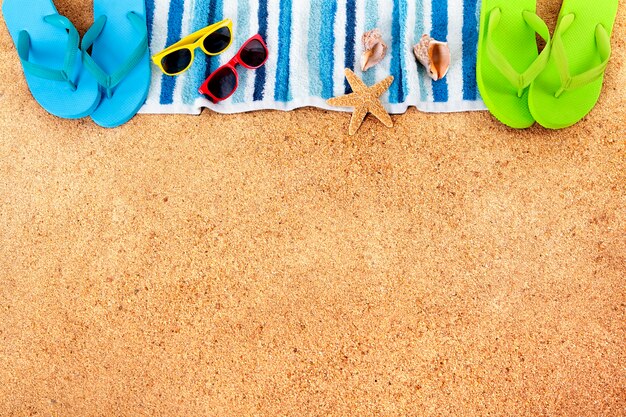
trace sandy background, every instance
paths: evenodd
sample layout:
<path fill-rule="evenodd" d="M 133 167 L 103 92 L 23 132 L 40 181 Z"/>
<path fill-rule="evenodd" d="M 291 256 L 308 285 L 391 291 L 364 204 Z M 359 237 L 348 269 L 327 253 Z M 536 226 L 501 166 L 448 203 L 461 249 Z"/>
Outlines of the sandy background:
<path fill-rule="evenodd" d="M 394 119 L 397 126 L 389 131 L 370 118 L 355 138 L 346 137 L 349 115 L 322 111 L 266 112 L 234 116 L 139 116 L 121 129 L 98 129 L 90 120 L 64 121 L 46 114 L 30 97 L 4 23 L 0 32 L 0 410 L 2 416 L 552 416 L 626 416 L 626 99 L 626 18 L 622 0 L 613 41 L 615 51 L 599 106 L 577 127 L 553 133 L 538 127 L 520 133 L 503 127 L 487 113 L 432 115 L 412 111 Z M 57 0 L 58 7 L 84 31 L 91 21 L 88 1 Z M 554 23 L 560 4 L 553 0 L 541 2 L 540 12 Z"/>

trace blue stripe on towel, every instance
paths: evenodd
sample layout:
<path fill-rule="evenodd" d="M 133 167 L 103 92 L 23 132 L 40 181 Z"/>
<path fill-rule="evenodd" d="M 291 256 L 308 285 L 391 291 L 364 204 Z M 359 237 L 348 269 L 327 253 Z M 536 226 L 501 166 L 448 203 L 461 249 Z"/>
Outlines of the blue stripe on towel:
<path fill-rule="evenodd" d="M 278 60 L 277 64 L 275 92 L 274 99 L 280 102 L 288 102 L 292 100 L 291 96 L 289 74 L 290 76 L 290 61 L 291 39 L 292 13 L 292 7 L 291 0 L 280 0 L 279 33 Z"/>
<path fill-rule="evenodd" d="M 401 46 L 400 61 L 402 73 L 402 101 L 403 103 L 410 94 L 409 83 L 409 71 L 414 71 L 414 56 L 411 52 L 412 48 L 412 43 L 408 44 L 407 28 L 408 18 L 408 4 L 407 0 L 402 0 L 400 4 L 400 25 Z M 407 56 L 411 58 L 407 63 Z"/>
<path fill-rule="evenodd" d="M 168 46 L 180 40 L 181 36 L 184 5 L 184 0 L 171 0 L 169 9 L 167 38 L 166 45 Z M 173 96 L 177 78 L 169 76 L 164 74 L 162 77 L 162 84 L 160 100 L 160 104 L 174 104 Z"/>
<path fill-rule="evenodd" d="M 322 99 L 328 99 L 333 97 L 334 87 L 334 49 L 335 41 L 334 30 L 337 8 L 337 2 L 333 1 L 323 1 L 322 6 L 322 17 L 328 20 L 321 23 L 320 34 L 320 47 L 318 52 L 320 64 L 320 70 L 319 75 L 322 81 Z"/>
<path fill-rule="evenodd" d="M 259 0 L 258 18 L 259 24 L 259 33 L 267 42 L 268 20 L 268 0 Z M 264 97 L 265 84 L 266 80 L 266 66 L 263 66 L 256 71 L 254 94 L 253 97 L 254 101 L 262 101 Z"/>
<path fill-rule="evenodd" d="M 318 6 L 316 2 L 312 2 L 311 7 L 309 21 L 308 44 L 307 53 L 309 60 L 309 92 L 312 97 L 322 97 L 322 86 L 321 79 L 318 75 L 320 72 L 320 65 L 319 54 L 321 38 L 320 37 L 322 25 L 322 8 Z"/>
<path fill-rule="evenodd" d="M 347 0 L 346 5 L 346 25 L 345 48 L 345 67 L 354 70 L 355 62 L 356 30 L 356 0 Z M 345 83 L 345 93 L 348 94 L 353 92 L 346 78 Z"/>
<path fill-rule="evenodd" d="M 422 0 L 417 2 L 416 11 L 416 17 L 414 37 L 414 43 L 420 42 L 422 36 L 425 32 L 424 15 L 423 4 Z M 426 75 L 423 66 L 418 64 L 419 91 L 419 95 L 420 101 L 424 102 L 427 101 L 427 92 L 425 79 Z"/>
<path fill-rule="evenodd" d="M 433 0 L 432 5 L 432 24 L 431 37 L 439 41 L 443 42 L 447 41 L 448 31 L 448 0 Z M 448 91 L 447 78 L 442 78 L 444 79 L 432 83 L 434 102 L 447 102 L 449 96 Z"/>
<path fill-rule="evenodd" d="M 237 18 L 235 34 L 235 41 L 232 48 L 236 48 L 248 39 L 249 34 L 246 30 L 250 24 L 250 5 L 248 0 L 239 0 L 237 11 Z M 233 96 L 233 103 L 242 103 L 245 99 L 246 88 L 249 71 L 241 71 L 239 74 L 239 87 Z"/>
<path fill-rule="evenodd" d="M 152 38 L 152 34 L 154 25 L 154 18 L 155 0 L 147 0 L 145 1 L 146 7 L 146 18 L 148 33 L 148 38 L 151 42 Z"/>
<path fill-rule="evenodd" d="M 216 21 L 216 12 L 215 14 L 216 6 L 216 0 L 204 0 L 207 6 L 206 15 L 207 16 L 206 25 L 213 25 Z M 206 62 L 205 71 L 203 76 L 203 80 L 209 77 L 213 71 L 212 67 L 211 62 L 213 58 L 209 56 L 205 57 Z"/>
<path fill-rule="evenodd" d="M 194 51 L 195 57 L 192 66 L 187 73 L 182 76 L 186 83 L 183 89 L 183 102 L 188 105 L 192 105 L 199 96 L 198 89 L 203 82 L 208 62 L 210 58 L 206 56 L 202 50 L 198 49 Z M 207 21 L 206 17 L 209 13 L 209 8 L 210 4 L 206 2 L 194 1 L 190 7 L 192 7 L 191 14 L 191 21 L 188 35 L 203 28 L 207 25 Z"/>
<path fill-rule="evenodd" d="M 463 27 L 463 96 L 464 100 L 477 100 L 477 95 L 476 67 L 478 34 L 477 7 L 477 0 L 464 0 L 463 9 L 464 22 Z"/>
<path fill-rule="evenodd" d="M 379 17 L 378 12 L 378 4 L 377 0 L 366 0 L 365 7 L 365 14 L 366 18 L 365 25 L 365 32 L 375 29 L 378 25 L 378 21 Z M 368 85 L 372 85 L 375 83 L 376 79 L 375 69 L 373 68 L 363 73 L 363 81 Z"/>
<path fill-rule="evenodd" d="M 208 20 L 207 25 L 211 25 L 222 20 L 223 20 L 223 0 L 210 0 L 210 4 L 208 16 Z M 208 57 L 208 62 L 206 66 L 205 79 L 209 77 L 219 66 L 219 57 L 218 56 L 214 57 Z M 202 82 L 205 80 L 203 78 Z"/>
<path fill-rule="evenodd" d="M 391 74 L 394 78 L 394 82 L 389 91 L 389 101 L 393 104 L 404 102 L 403 79 L 401 58 L 403 54 L 400 25 L 401 21 L 403 20 L 401 16 L 401 7 L 400 2 L 403 0 L 394 0 L 392 18 L 392 41 Z"/>
<path fill-rule="evenodd" d="M 365 14 L 366 18 L 365 27 L 365 31 L 369 31 L 375 29 L 378 25 L 378 17 L 379 19 L 378 10 L 378 0 L 366 0 L 365 7 Z"/>

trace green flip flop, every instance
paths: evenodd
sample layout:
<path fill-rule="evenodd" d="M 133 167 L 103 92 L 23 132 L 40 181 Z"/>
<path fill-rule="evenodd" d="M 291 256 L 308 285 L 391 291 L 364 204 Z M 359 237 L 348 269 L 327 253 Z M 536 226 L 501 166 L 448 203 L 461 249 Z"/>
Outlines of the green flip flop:
<path fill-rule="evenodd" d="M 542 126 L 553 129 L 559 129 L 571 126 L 579 121 L 589 113 L 597 103 L 602 89 L 604 74 L 611 55 L 610 38 L 617 12 L 618 0 L 564 0 L 552 44 L 552 50 L 546 68 L 535 80 L 530 88 L 529 105 L 532 114 Z"/>
<path fill-rule="evenodd" d="M 494 116 L 503 123 L 511 127 L 521 129 L 531 127 L 536 121 L 528 108 L 528 88 L 536 77 L 541 73 L 547 64 L 550 52 L 550 32 L 544 21 L 536 13 L 536 0 L 483 0 L 482 4 L 477 63 L 477 81 L 481 95 L 487 107 Z M 536 33 L 546 41 L 547 47 L 539 54 L 536 38 Z"/>

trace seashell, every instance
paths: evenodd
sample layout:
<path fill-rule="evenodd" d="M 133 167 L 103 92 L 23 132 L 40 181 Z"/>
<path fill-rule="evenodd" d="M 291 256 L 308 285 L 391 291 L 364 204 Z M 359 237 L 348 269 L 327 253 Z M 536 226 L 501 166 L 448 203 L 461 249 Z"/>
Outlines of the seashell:
<path fill-rule="evenodd" d="M 414 54 L 417 59 L 427 70 L 429 76 L 435 81 L 437 81 L 445 77 L 449 69 L 451 58 L 450 50 L 448 44 L 449 43 L 437 41 L 425 33 L 418 44 L 413 47 Z"/>
<path fill-rule="evenodd" d="M 363 34 L 362 42 L 363 40 L 364 51 L 361 57 L 361 70 L 366 71 L 382 61 L 386 55 L 388 47 L 383 41 L 382 34 L 379 29 L 374 29 Z"/>

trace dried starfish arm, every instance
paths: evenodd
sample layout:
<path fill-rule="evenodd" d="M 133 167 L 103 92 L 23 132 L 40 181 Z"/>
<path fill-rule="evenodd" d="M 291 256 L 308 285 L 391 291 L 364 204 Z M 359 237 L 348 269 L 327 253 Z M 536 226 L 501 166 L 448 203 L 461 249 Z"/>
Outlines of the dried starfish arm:
<path fill-rule="evenodd" d="M 368 112 L 368 107 L 366 103 L 364 103 L 356 107 L 354 112 L 352 116 L 349 128 L 349 135 L 352 136 L 356 133 L 362 124 Z"/>
<path fill-rule="evenodd" d="M 394 76 L 390 76 L 376 84 L 372 87 L 371 88 L 372 93 L 375 97 L 379 97 L 389 89 L 392 84 L 394 80 Z"/>
<path fill-rule="evenodd" d="M 381 82 L 370 88 L 349 69 L 345 69 L 345 73 L 348 81 L 355 91 L 347 95 L 329 99 L 327 103 L 332 106 L 353 107 L 354 109 L 349 128 L 349 133 L 351 136 L 356 133 L 362 124 L 368 112 L 371 113 L 387 127 L 393 127 L 393 121 L 382 104 L 379 98 L 389 87 L 393 82 L 394 78 L 391 76 Z"/>
<path fill-rule="evenodd" d="M 357 93 L 352 93 L 347 95 L 331 98 L 327 100 L 327 103 L 332 106 L 343 107 L 354 107 L 358 106 L 361 102 L 360 97 Z"/>
<path fill-rule="evenodd" d="M 380 101 L 374 101 L 376 102 L 371 102 L 369 108 L 369 112 L 382 122 L 385 126 L 389 127 L 393 127 L 393 122 L 390 116 Z"/>
<path fill-rule="evenodd" d="M 358 78 L 354 72 L 349 69 L 345 69 L 345 74 L 348 81 L 354 92 L 365 92 L 368 88 L 363 81 Z"/>

